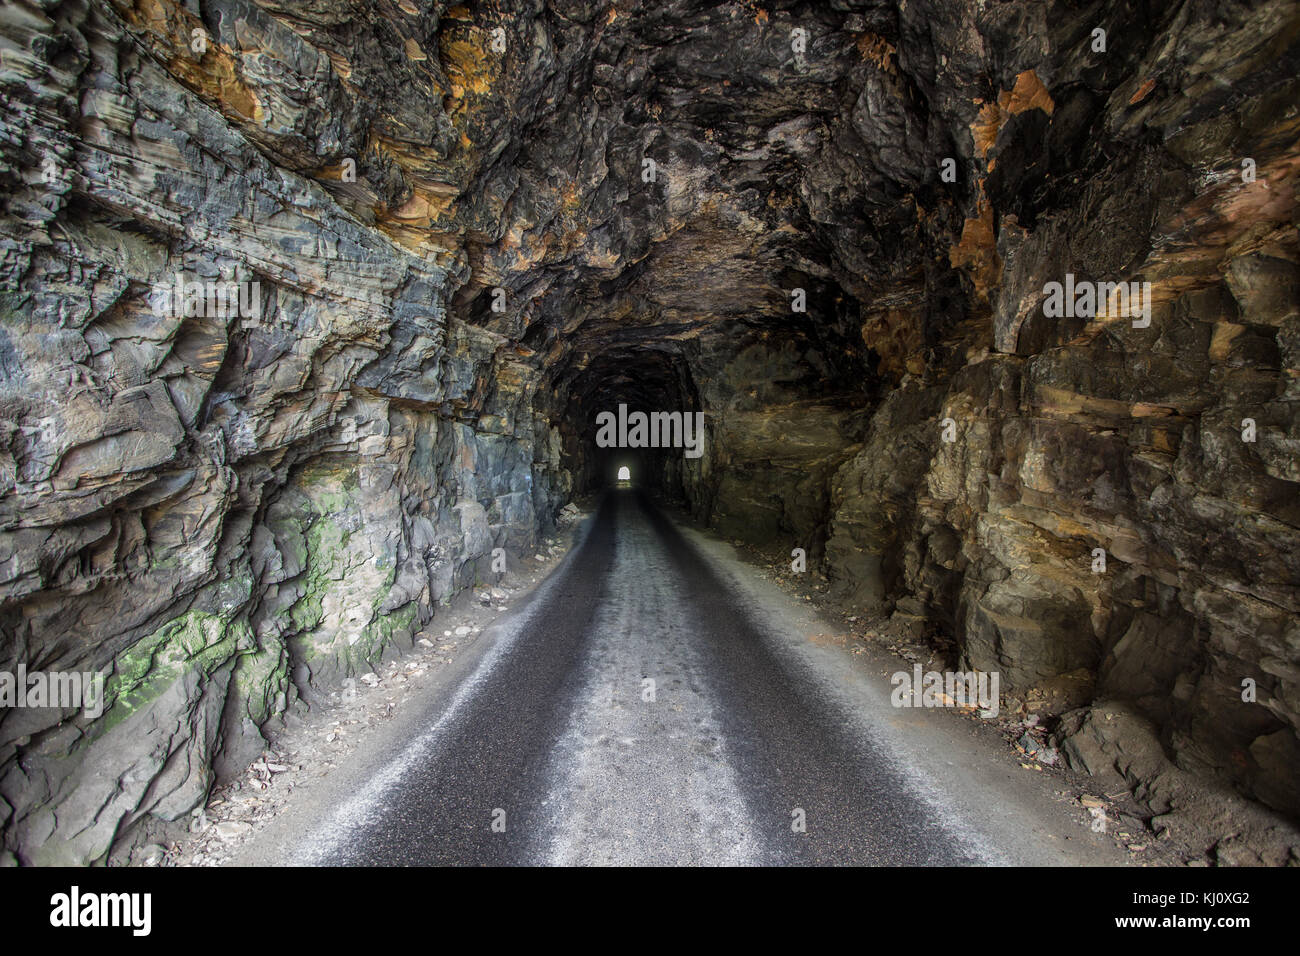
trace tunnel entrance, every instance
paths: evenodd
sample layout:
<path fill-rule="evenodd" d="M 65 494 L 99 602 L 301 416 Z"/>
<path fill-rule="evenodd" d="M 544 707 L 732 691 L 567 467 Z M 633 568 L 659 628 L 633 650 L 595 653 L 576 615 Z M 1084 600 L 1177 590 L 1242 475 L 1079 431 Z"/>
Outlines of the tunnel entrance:
<path fill-rule="evenodd" d="M 618 482 L 626 482 L 630 483 L 631 477 L 630 470 L 627 466 L 623 466 L 618 469 L 617 478 Z"/>

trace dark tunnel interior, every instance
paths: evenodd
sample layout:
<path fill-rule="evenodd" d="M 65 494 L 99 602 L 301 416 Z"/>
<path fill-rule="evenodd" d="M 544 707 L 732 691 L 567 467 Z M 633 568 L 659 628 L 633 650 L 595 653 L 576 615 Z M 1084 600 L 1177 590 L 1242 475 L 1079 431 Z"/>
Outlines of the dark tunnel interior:
<path fill-rule="evenodd" d="M 109 675 L 107 709 L 91 718 L 68 708 L 0 709 L 0 863 L 103 864 L 126 835 L 185 821 L 231 780 L 261 794 L 274 735 L 415 656 L 486 632 L 454 615 L 495 613 L 553 573 L 609 493 L 656 504 L 659 525 L 709 543 L 827 618 L 836 640 L 1001 678 L 1006 725 L 1017 759 L 1036 774 L 1085 773 L 1098 792 L 1133 794 L 1126 821 L 1143 853 L 1170 846 L 1164 813 L 1206 806 L 1188 828 L 1247 824 L 1186 851 L 1189 862 L 1300 862 L 1300 538 L 1300 18 L 1294 0 L 384 0 L 3 0 L 0 32 L 0 674 L 25 667 Z M 596 607 L 597 584 L 571 587 L 591 621 L 630 620 Z M 556 661 L 541 654 L 519 677 L 534 689 Z M 641 445 L 601 422 L 649 423 Z M 700 566 L 677 551 L 655 573 Z"/>

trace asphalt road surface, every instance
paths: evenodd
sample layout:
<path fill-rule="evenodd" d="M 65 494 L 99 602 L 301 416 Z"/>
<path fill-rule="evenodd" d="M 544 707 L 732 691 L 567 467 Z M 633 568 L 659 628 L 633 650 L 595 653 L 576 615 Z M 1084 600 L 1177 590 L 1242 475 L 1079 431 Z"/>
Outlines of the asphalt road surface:
<path fill-rule="evenodd" d="M 974 864 L 1012 861 L 931 791 L 927 794 L 890 748 L 879 744 L 844 712 L 843 699 L 827 681 L 782 653 L 768 620 L 653 503 L 633 489 L 609 492 L 565 561 L 486 643 L 472 670 L 422 717 L 421 727 L 297 840 L 290 862 L 332 865 L 671 864 Z"/>

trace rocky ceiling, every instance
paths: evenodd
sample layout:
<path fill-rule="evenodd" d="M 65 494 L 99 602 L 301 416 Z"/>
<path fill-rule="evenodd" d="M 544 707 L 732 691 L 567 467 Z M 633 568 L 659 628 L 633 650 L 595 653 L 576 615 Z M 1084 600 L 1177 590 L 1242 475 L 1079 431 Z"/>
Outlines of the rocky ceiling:
<path fill-rule="evenodd" d="M 1300 813 L 1294 766 L 1300 758 L 1300 552 L 1296 188 L 1300 156 L 1300 16 L 1292 2 L 953 0 L 713 3 L 684 0 L 452 4 L 419 0 L 6 0 L 0 15 L 0 478 L 0 665 L 103 670 L 111 676 L 103 719 L 11 711 L 0 718 L 0 810 L 5 852 L 24 862 L 96 861 L 139 819 L 187 814 L 218 776 L 239 770 L 282 716 L 398 649 L 490 567 L 495 547 L 525 554 L 571 495 L 609 481 L 611 459 L 593 446 L 595 414 L 619 405 L 705 413 L 709 451 L 694 463 L 668 453 L 640 459 L 640 473 L 727 535 L 807 550 L 842 602 L 951 643 L 969 666 L 1001 669 L 1005 688 L 1057 720 L 1074 765 L 1179 800 L 1173 768 L 1287 814 Z M 1065 278 L 1150 283 L 1151 322 L 1048 314 L 1045 291 Z M 256 284 L 254 314 L 194 315 L 149 304 L 174 279 Z M 1259 706 L 1238 706 L 1243 678 L 1259 683 Z M 1091 570 L 1095 547 L 1111 556 L 1106 574 Z"/>
<path fill-rule="evenodd" d="M 955 366 L 988 339 L 993 316 L 1018 327 L 1023 304 L 997 299 L 1004 258 L 1038 221 L 1084 205 L 1106 216 L 1080 235 L 1054 237 L 1082 262 L 1109 272 L 1145 266 L 1153 229 L 1190 230 L 1178 216 L 1235 131 L 1216 129 L 1208 142 L 1199 124 L 1242 95 L 1272 91 L 1244 122 L 1262 126 L 1286 71 L 1295 29 L 1282 5 L 944 3 L 742 4 L 537 4 L 396 7 L 376 13 L 368 4 L 323 16 L 315 6 L 219 5 L 199 13 L 233 60 L 184 79 L 280 164 L 321 181 L 351 214 L 452 272 L 452 307 L 475 324 L 519 342 L 556 392 L 556 413 L 582 407 L 572 430 L 584 433 L 585 410 L 610 404 L 625 385 L 599 363 L 629 367 L 623 352 L 652 353 L 637 399 L 656 407 L 678 407 L 693 394 L 675 369 L 774 335 L 818 357 L 808 373 L 861 400 L 878 382 Z M 161 18 L 122 11 L 155 51 L 174 60 L 176 32 Z M 1294 128 L 1287 123 L 1255 159 L 1266 166 L 1288 154 Z M 793 289 L 806 290 L 809 312 L 790 311 Z M 357 182 L 339 183 L 346 158 L 357 161 Z M 1108 39 L 1100 53 L 1093 31 L 1101 25 Z"/>

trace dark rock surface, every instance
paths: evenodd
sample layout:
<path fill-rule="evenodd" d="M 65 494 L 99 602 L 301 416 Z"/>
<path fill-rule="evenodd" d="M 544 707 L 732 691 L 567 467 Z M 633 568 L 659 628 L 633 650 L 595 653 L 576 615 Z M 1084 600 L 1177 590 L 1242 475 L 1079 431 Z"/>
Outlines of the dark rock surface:
<path fill-rule="evenodd" d="M 0 810 L 5 850 L 24 862 L 92 862 L 136 819 L 185 815 L 219 774 L 244 767 L 282 714 L 402 649 L 454 594 L 493 574 L 493 549 L 527 550 L 573 493 L 606 482 L 617 458 L 729 535 L 805 548 L 844 601 L 951 638 L 968 666 L 1002 671 L 1004 689 L 1025 698 L 1071 681 L 1079 708 L 1061 728 L 1090 734 L 1090 706 L 1120 703 L 1177 768 L 1300 817 L 1300 415 L 1300 277 L 1296 210 L 1300 18 L 1291 2 L 735 2 L 291 3 L 274 0 L 7 0 L 0 15 L 0 667 L 108 672 L 105 715 L 26 709 L 0 711 Z M 594 416 L 623 402 L 647 410 L 702 410 L 708 435 L 704 457 L 596 449 Z M 1078 279 L 1150 282 L 1151 320 L 1049 316 L 1044 285 Z M 185 281 L 256 283 L 254 314 L 178 315 L 153 301 L 180 273 Z"/>

